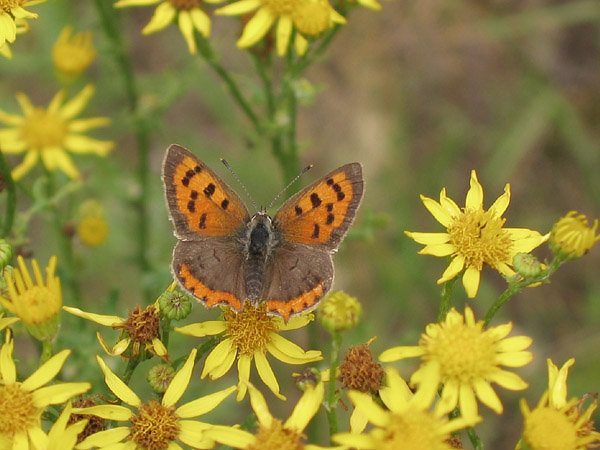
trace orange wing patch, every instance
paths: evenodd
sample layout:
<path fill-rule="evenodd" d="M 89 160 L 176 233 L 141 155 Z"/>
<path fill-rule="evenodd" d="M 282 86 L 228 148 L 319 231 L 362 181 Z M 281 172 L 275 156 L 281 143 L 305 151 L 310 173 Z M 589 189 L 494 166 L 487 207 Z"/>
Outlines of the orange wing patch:
<path fill-rule="evenodd" d="M 179 211 L 186 219 L 191 230 L 207 236 L 230 234 L 237 230 L 246 218 L 246 211 L 236 198 L 232 198 L 227 191 L 208 169 L 199 165 L 197 161 L 186 156 L 176 168 L 173 174 L 173 183 L 176 187 L 176 204 Z"/>
<path fill-rule="evenodd" d="M 230 293 L 222 291 L 216 291 L 208 287 L 204 284 L 191 273 L 188 266 L 184 263 L 182 263 L 178 275 L 179 278 L 184 287 L 190 291 L 195 297 L 204 302 L 208 309 L 220 304 L 226 304 L 232 308 L 239 312 L 242 310 L 242 302 L 234 295 Z"/>
<path fill-rule="evenodd" d="M 313 289 L 295 298 L 288 301 L 270 300 L 266 301 L 267 309 L 268 312 L 276 312 L 287 322 L 292 314 L 298 314 L 307 310 L 310 310 L 324 294 L 323 283 L 321 282 Z"/>
<path fill-rule="evenodd" d="M 307 244 L 322 244 L 328 242 L 333 231 L 341 226 L 344 222 L 348 213 L 348 209 L 354 196 L 353 183 L 347 176 L 345 172 L 339 172 L 331 175 L 310 189 L 298 199 L 281 209 L 277 215 L 283 229 L 282 232 L 287 240 Z"/>

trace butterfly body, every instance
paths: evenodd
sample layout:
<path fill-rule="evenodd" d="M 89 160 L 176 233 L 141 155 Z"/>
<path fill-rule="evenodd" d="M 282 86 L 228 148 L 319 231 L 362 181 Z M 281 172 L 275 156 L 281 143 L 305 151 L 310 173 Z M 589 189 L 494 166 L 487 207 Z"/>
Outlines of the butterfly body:
<path fill-rule="evenodd" d="M 293 316 L 314 308 L 320 299 L 332 286 L 334 273 L 331 255 L 338 247 L 352 221 L 362 197 L 363 185 L 361 165 L 357 163 L 348 164 L 332 172 L 290 198 L 272 218 L 263 210 L 251 216 L 239 196 L 191 152 L 177 145 L 170 145 L 163 166 L 163 180 L 168 208 L 178 242 L 174 249 L 172 267 L 173 274 L 183 288 L 208 307 L 227 305 L 240 312 L 246 299 L 255 305 L 265 301 L 269 314 L 280 316 L 286 320 Z"/>

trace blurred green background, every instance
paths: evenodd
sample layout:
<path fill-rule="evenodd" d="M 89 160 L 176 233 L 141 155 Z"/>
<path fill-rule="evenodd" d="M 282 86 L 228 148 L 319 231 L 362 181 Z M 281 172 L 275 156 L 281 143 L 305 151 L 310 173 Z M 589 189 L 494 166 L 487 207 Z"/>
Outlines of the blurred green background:
<path fill-rule="evenodd" d="M 462 207 L 471 169 L 477 169 L 489 206 L 510 182 L 513 195 L 505 226 L 532 228 L 546 234 L 557 219 L 573 208 L 593 218 L 600 216 L 600 3 L 595 0 L 562 1 L 458 0 L 384 0 L 382 12 L 355 8 L 323 59 L 308 70 L 300 87 L 308 103 L 298 111 L 298 129 L 302 163 L 315 166 L 291 192 L 338 166 L 355 160 L 363 163 L 367 191 L 354 228 L 336 256 L 336 287 L 358 297 L 365 309 L 362 324 L 345 338 L 344 345 L 362 343 L 378 335 L 371 347 L 376 355 L 393 345 L 415 345 L 426 324 L 436 321 L 441 288 L 435 282 L 447 265 L 445 259 L 416 255 L 420 247 L 403 234 L 403 230 L 439 232 L 443 229 L 423 207 L 418 194 L 437 198 L 442 187 Z M 82 188 L 65 206 L 65 222 L 83 200 L 94 197 L 105 206 L 110 229 L 108 241 L 93 250 L 74 241 L 86 310 L 124 316 L 128 308 L 155 300 L 141 297 L 141 286 L 159 295 L 170 281 L 169 263 L 174 240 L 163 197 L 160 168 L 165 149 L 173 142 L 189 147 L 237 190 L 237 184 L 218 161 L 226 157 L 259 205 L 266 205 L 286 183 L 266 143 L 257 137 L 216 76 L 200 57 L 190 55 L 176 26 L 150 36 L 140 35 L 155 7 L 122 9 L 121 22 L 140 88 L 142 113 L 153 114 L 151 145 L 150 273 L 141 274 L 134 263 L 136 212 L 131 203 L 140 190 L 135 177 L 137 155 L 121 80 L 92 2 L 55 0 L 35 7 L 41 18 L 31 22 L 32 31 L 17 38 L 12 61 L 0 60 L 0 109 L 18 113 L 14 93 L 24 91 L 36 105 L 45 105 L 60 87 L 52 70 L 51 47 L 63 26 L 71 23 L 77 32 L 92 29 L 99 56 L 82 83 L 93 82 L 98 90 L 81 117 L 111 116 L 113 125 L 89 134 L 117 143 L 110 157 L 76 156 L 75 161 L 86 177 Z M 533 336 L 534 362 L 516 371 L 532 385 L 524 394 L 497 389 L 507 411 L 502 417 L 481 406 L 485 421 L 478 427 L 488 449 L 513 449 L 523 426 L 517 400 L 524 395 L 533 407 L 547 384 L 546 357 L 561 365 L 572 356 L 578 361 L 570 373 L 570 396 L 597 391 L 600 371 L 600 285 L 598 275 L 600 252 L 595 248 L 586 257 L 563 266 L 547 285 L 525 290 L 510 301 L 491 325 L 513 321 L 514 333 Z M 234 46 L 239 27 L 235 18 L 213 17 L 212 43 L 247 95 L 260 103 L 260 82 L 247 55 Z M 506 286 L 498 273 L 486 268 L 478 296 L 469 302 L 459 282 L 452 302 L 461 312 L 467 302 L 480 318 Z M 74 347 L 76 357 L 90 361 L 84 372 L 67 376 L 98 377 L 94 354 L 101 351 L 92 332 L 75 340 L 66 329 L 58 345 Z M 44 263 L 57 249 L 48 222 L 39 216 L 30 228 L 31 243 L 23 249 Z M 274 362 L 284 393 L 294 398 L 287 367 Z M 198 306 L 185 323 L 218 316 Z M 409 378 L 415 361 L 395 364 Z M 545 246 L 534 253 L 542 259 L 550 256 Z M 329 337 L 319 330 L 326 354 Z M 189 345 L 189 340 L 172 336 L 173 342 Z M 281 405 L 282 417 L 287 417 L 290 405 Z M 271 396 L 267 398 L 275 410 L 280 402 Z M 81 319 L 65 318 L 64 328 Z M 295 340 L 306 346 L 304 331 Z M 108 330 L 102 330 L 106 340 L 114 339 Z"/>

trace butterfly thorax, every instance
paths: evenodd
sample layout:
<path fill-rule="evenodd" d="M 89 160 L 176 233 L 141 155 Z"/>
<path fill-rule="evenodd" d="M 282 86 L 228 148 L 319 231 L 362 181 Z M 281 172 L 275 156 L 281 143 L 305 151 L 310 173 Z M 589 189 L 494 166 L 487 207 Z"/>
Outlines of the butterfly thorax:
<path fill-rule="evenodd" d="M 271 218 L 265 212 L 259 212 L 253 216 L 247 227 L 245 254 L 246 253 L 245 275 L 246 293 L 251 302 L 255 305 L 260 300 L 260 296 L 263 289 L 264 276 L 268 260 L 273 250 L 279 239 L 276 232 L 274 232 Z"/>

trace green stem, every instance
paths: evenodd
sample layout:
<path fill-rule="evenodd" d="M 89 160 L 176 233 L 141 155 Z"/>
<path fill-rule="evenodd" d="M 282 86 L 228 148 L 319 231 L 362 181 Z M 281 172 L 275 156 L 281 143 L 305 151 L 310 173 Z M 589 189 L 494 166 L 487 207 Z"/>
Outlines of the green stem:
<path fill-rule="evenodd" d="M 53 354 L 53 346 L 52 341 L 47 340 L 43 340 L 45 341 L 42 341 L 42 349 L 40 357 L 40 361 L 39 364 L 40 366 L 51 358 Z"/>
<path fill-rule="evenodd" d="M 170 335 L 171 319 L 164 317 L 161 321 L 161 338 L 162 342 L 167 350 L 168 348 L 169 339 Z"/>
<path fill-rule="evenodd" d="M 69 304 L 80 307 L 82 301 L 80 289 L 78 281 L 77 267 L 75 262 L 71 237 L 65 233 L 62 215 L 59 209 L 59 205 L 56 200 L 57 194 L 54 183 L 52 173 L 45 168 L 47 195 L 45 204 L 52 214 L 52 219 L 59 248 L 59 257 L 60 265 L 66 269 L 62 272 L 61 278 L 68 291 L 67 297 Z"/>
<path fill-rule="evenodd" d="M 440 304 L 440 309 L 438 317 L 438 322 L 442 322 L 445 318 L 450 308 L 451 301 L 456 281 L 457 281 L 458 277 L 456 277 L 444 283 L 442 290 L 442 298 Z"/>
<path fill-rule="evenodd" d="M 484 446 L 481 440 L 473 427 L 470 427 L 466 430 L 474 450 L 483 450 Z"/>
<path fill-rule="evenodd" d="M 484 320 L 484 326 L 486 329 L 490 322 L 495 315 L 514 295 L 533 283 L 544 282 L 548 280 L 549 278 L 565 261 L 559 258 L 555 257 L 550 263 L 545 270 L 541 271 L 536 277 L 520 278 L 515 281 L 509 281 L 509 286 L 495 301 L 486 313 Z"/>
<path fill-rule="evenodd" d="M 341 28 L 341 25 L 335 23 L 334 27 L 329 30 L 322 39 L 321 38 L 316 46 L 311 48 L 300 58 L 298 60 L 292 69 L 293 76 L 296 78 L 302 74 L 307 68 L 319 58 L 329 45 Z"/>
<path fill-rule="evenodd" d="M 143 355 L 145 351 L 141 349 L 139 355 L 128 359 L 128 362 L 123 374 L 122 380 L 128 385 L 135 370 L 140 362 L 141 355 Z"/>
<path fill-rule="evenodd" d="M 244 97 L 237 84 L 230 75 L 219 62 L 219 58 L 215 51 L 210 44 L 208 40 L 194 32 L 195 42 L 200 53 L 204 59 L 213 69 L 226 85 L 234 99 L 238 104 L 251 122 L 255 128 L 258 134 L 262 134 L 263 128 L 258 118 L 254 112 L 250 104 Z"/>
<path fill-rule="evenodd" d="M 14 221 L 14 219 L 16 208 L 16 188 L 15 183 L 11 175 L 11 169 L 2 152 L 0 149 L 0 172 L 2 179 L 2 181 L 5 186 L 7 194 L 7 198 L 4 223 L 3 223 L 0 236 L 3 237 L 8 237 L 11 232 Z"/>
<path fill-rule="evenodd" d="M 334 332 L 332 336 L 330 362 L 330 379 L 328 384 L 327 399 L 325 403 L 326 413 L 328 421 L 330 439 L 338 430 L 337 415 L 336 411 L 337 409 L 338 397 L 336 393 L 336 373 L 339 361 L 339 357 L 342 340 L 342 334 L 338 332 Z"/>
<path fill-rule="evenodd" d="M 138 162 L 137 175 L 140 191 L 135 203 L 138 218 L 137 227 L 137 261 L 140 269 L 144 274 L 150 269 L 150 265 L 147 254 L 150 222 L 148 215 L 149 195 L 149 128 L 146 118 L 139 115 L 139 95 L 130 58 L 126 50 L 125 42 L 118 21 L 118 17 L 112 3 L 104 0 L 95 0 L 96 8 L 99 13 L 104 30 L 111 43 L 115 61 L 119 69 L 124 85 L 129 111 L 133 118 L 138 155 Z M 145 298 L 150 296 L 148 289 L 143 287 L 143 294 Z"/>

